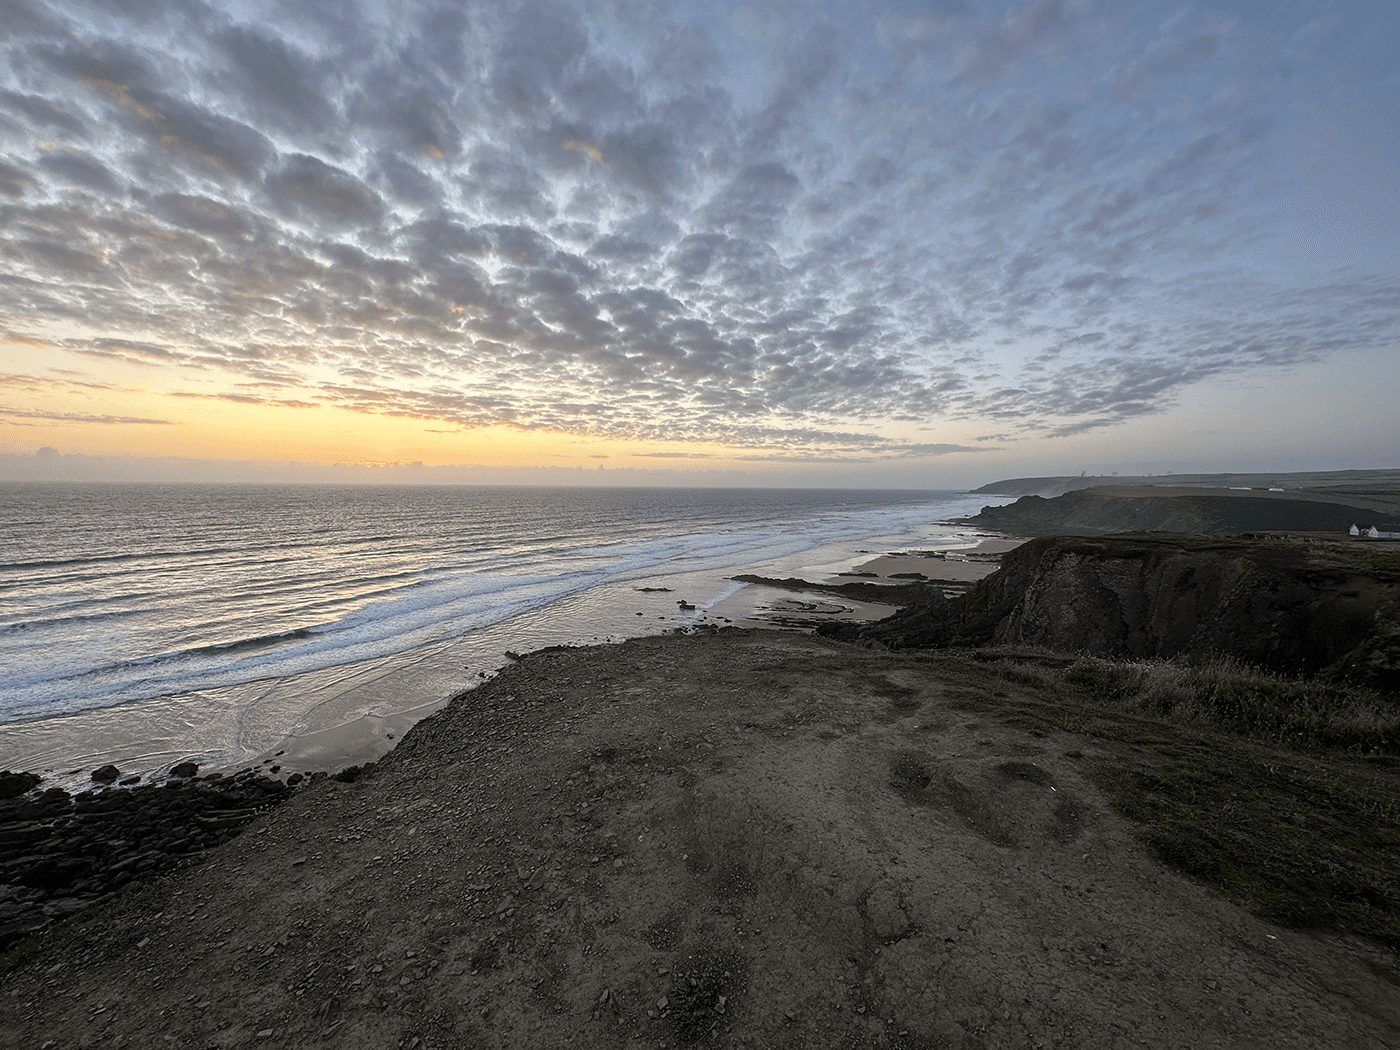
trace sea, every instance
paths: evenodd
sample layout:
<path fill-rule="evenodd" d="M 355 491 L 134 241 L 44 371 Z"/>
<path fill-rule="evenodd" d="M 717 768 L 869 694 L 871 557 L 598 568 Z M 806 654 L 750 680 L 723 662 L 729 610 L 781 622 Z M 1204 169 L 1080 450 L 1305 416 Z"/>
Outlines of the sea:
<path fill-rule="evenodd" d="M 209 769 L 284 762 L 325 767 L 382 754 L 417 719 L 490 676 L 520 653 L 549 645 L 599 644 L 706 623 L 762 620 L 752 607 L 740 613 L 738 574 L 828 577 L 889 549 L 970 547 L 980 534 L 951 520 L 996 500 L 955 492 L 758 489 L 300 486 L 0 483 L 0 768 L 41 770 L 57 783 L 82 784 L 84 771 L 107 761 L 148 776 L 190 759 Z"/>

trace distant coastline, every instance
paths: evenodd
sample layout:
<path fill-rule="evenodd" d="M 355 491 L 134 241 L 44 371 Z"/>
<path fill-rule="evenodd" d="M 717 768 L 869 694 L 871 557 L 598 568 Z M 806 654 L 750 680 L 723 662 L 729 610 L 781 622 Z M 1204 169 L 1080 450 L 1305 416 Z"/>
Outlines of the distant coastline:
<path fill-rule="evenodd" d="M 1175 475 L 1164 477 L 1057 477 L 1006 479 L 971 490 L 975 494 L 1020 496 L 1012 505 L 985 507 L 966 521 L 982 527 L 1032 536 L 1064 535 L 1089 536 L 1138 531 L 1236 535 L 1260 532 L 1310 532 L 1346 535 L 1351 525 L 1384 527 L 1400 520 L 1400 469 L 1282 474 Z"/>

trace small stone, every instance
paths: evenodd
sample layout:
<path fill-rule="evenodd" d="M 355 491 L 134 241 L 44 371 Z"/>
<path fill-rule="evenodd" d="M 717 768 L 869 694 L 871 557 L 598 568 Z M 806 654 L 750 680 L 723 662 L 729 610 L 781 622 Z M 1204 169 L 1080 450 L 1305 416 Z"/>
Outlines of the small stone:
<path fill-rule="evenodd" d="M 260 1031 L 256 1034 L 256 1038 L 263 1039 L 271 1037 L 274 1033 L 274 1029 L 266 1029 Z"/>
<path fill-rule="evenodd" d="M 121 775 L 120 769 L 112 764 L 107 764 L 96 769 L 90 774 L 90 778 L 97 783 L 109 784 L 117 780 Z"/>

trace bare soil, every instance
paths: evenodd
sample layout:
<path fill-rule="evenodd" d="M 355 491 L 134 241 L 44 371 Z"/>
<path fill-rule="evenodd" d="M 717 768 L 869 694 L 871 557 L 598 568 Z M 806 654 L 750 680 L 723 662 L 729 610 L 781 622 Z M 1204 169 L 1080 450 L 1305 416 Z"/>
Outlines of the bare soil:
<path fill-rule="evenodd" d="M 1393 949 L 1353 933 L 1285 928 L 1155 858 L 1147 825 L 1130 822 L 1115 787 L 1129 768 L 1172 779 L 1187 749 L 1207 745 L 1153 719 L 1095 713 L 1044 675 L 1004 668 L 985 653 L 878 652 L 802 634 L 732 631 L 536 653 L 419 724 L 372 772 L 348 783 L 322 778 L 209 854 L 208 861 L 68 919 L 0 959 L 0 1045 L 19 1047 L 675 1047 L 1379 1047 L 1400 1045 L 1400 967 Z M 1393 800 L 1396 771 L 1369 770 L 1371 789 Z M 1391 835 L 1397 812 L 1382 802 L 1375 825 Z M 1368 888 L 1388 915 L 1385 886 Z"/>

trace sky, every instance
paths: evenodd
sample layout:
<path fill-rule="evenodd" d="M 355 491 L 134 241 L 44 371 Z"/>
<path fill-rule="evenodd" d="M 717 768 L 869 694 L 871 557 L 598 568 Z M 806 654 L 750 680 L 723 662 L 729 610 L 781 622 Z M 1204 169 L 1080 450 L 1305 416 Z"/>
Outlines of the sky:
<path fill-rule="evenodd" d="M 1112 3 L 1082 1 L 878 3 L 443 2 L 107 0 L 94 4 L 0 0 L 0 477 L 306 478 L 375 477 L 946 488 L 1026 475 L 1400 467 L 1400 2 Z"/>

